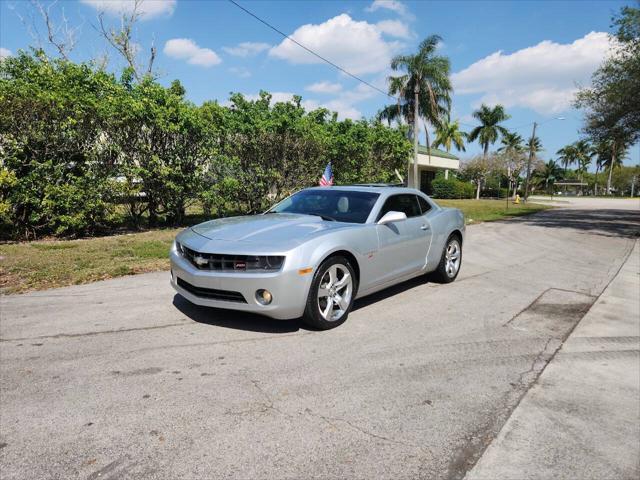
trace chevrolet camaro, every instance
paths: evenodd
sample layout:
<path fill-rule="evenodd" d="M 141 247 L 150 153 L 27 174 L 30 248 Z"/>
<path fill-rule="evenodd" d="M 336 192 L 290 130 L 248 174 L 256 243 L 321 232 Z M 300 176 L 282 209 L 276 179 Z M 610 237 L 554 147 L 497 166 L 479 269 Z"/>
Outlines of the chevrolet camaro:
<path fill-rule="evenodd" d="M 357 185 L 308 188 L 293 194 L 262 214 L 216 219 L 191 227 L 178 234 L 171 250 L 171 284 L 180 295 L 197 305 L 259 313 L 277 319 L 302 318 L 307 324 L 320 329 L 334 328 L 346 320 L 355 300 L 403 281 L 428 273 L 443 283 L 453 282 L 460 271 L 465 230 L 464 218 L 461 210 L 442 207 L 420 191 L 403 187 L 376 185 Z"/>

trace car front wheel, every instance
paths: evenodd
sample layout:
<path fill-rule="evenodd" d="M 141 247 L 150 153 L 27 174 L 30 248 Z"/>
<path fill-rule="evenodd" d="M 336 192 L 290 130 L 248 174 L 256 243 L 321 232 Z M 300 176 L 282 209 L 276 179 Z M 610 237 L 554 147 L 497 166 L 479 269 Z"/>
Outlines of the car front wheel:
<path fill-rule="evenodd" d="M 336 327 L 345 322 L 352 307 L 357 285 L 354 270 L 346 258 L 339 256 L 334 256 L 324 261 L 316 271 L 311 285 L 303 318 L 304 322 L 313 327 L 324 330 Z"/>

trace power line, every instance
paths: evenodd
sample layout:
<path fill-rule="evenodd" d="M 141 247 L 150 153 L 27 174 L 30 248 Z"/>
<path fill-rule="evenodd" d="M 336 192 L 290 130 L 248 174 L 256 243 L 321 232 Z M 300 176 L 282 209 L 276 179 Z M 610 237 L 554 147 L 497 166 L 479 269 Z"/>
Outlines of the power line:
<path fill-rule="evenodd" d="M 265 20 L 261 18 L 235 1 L 236 0 L 227 0 L 240 9 L 277 33 L 283 37 L 291 41 L 313 55 L 349 76 L 386 96 L 396 99 L 395 97 L 377 87 L 361 78 L 355 75 L 338 65 L 307 47 L 280 30 Z"/>

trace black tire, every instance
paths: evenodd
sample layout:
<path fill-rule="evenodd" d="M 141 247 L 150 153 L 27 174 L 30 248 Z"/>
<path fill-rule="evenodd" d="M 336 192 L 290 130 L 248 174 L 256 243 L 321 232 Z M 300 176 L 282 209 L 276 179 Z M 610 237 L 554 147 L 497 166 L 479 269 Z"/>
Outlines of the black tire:
<path fill-rule="evenodd" d="M 452 233 L 447 240 L 444 247 L 439 265 L 432 275 L 434 280 L 440 283 L 451 283 L 457 278 L 462 264 L 462 245 L 460 237 Z M 458 259 L 457 266 L 452 273 L 451 266 L 448 261 L 448 251 L 451 246 L 457 247 Z"/>
<path fill-rule="evenodd" d="M 353 268 L 346 257 L 339 256 L 333 256 L 326 259 L 315 272 L 308 295 L 305 310 L 302 319 L 304 323 L 314 328 L 321 330 L 326 330 L 334 328 L 344 323 L 347 319 L 352 307 L 357 290 L 357 279 Z M 350 291 L 347 308 L 338 308 L 336 315 L 340 312 L 343 312 L 338 318 L 327 320 L 321 311 L 321 304 L 328 308 L 324 311 L 329 311 L 329 318 L 334 314 L 334 310 L 338 305 L 333 305 L 329 308 L 328 303 L 332 297 L 327 297 L 324 301 L 319 298 L 319 293 L 323 279 L 326 281 L 330 275 L 328 272 L 335 266 L 338 273 L 345 271 L 349 273 L 351 281 Z M 337 289 L 336 293 L 341 293 L 346 294 L 346 287 L 342 287 Z M 337 278 L 339 285 L 339 280 L 344 279 L 344 276 Z"/>

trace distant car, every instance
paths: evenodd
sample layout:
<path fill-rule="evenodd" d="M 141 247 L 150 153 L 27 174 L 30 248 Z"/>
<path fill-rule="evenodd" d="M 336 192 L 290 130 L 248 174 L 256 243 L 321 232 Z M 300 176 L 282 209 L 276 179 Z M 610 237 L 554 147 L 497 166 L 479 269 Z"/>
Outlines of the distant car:
<path fill-rule="evenodd" d="M 184 230 L 177 236 L 171 251 L 171 283 L 178 293 L 194 304 L 263 314 L 276 319 L 302 318 L 307 324 L 320 329 L 335 328 L 346 320 L 355 300 L 408 279 L 431 272 L 443 283 L 454 281 L 460 270 L 465 229 L 463 214 L 460 210 L 442 207 L 418 190 L 401 187 L 371 185 L 361 186 L 313 187 L 302 190 L 285 199 L 263 214 L 217 219 Z"/>

